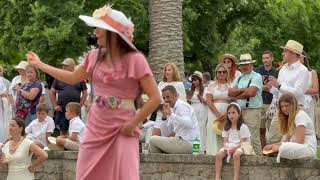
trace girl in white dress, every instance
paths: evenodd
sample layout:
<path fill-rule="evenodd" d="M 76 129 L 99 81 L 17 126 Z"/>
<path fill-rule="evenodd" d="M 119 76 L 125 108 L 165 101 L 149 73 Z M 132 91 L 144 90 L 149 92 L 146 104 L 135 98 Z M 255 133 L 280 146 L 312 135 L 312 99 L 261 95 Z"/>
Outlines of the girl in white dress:
<path fill-rule="evenodd" d="M 228 96 L 228 89 L 231 85 L 228 78 L 228 71 L 227 67 L 223 64 L 218 64 L 216 68 L 215 73 L 216 76 L 214 81 L 210 83 L 207 92 L 206 96 L 208 108 L 209 108 L 208 113 L 207 130 L 206 153 L 210 155 L 215 155 L 218 150 L 223 146 L 222 141 L 222 137 L 213 132 L 212 127 L 213 122 L 219 117 L 225 114 L 226 114 L 227 107 L 230 102 L 230 98 Z"/>
<path fill-rule="evenodd" d="M 48 154 L 30 140 L 24 137 L 25 133 L 25 127 L 24 122 L 22 119 L 15 117 L 10 121 L 9 128 L 9 132 L 12 138 L 3 146 L 2 150 L 3 154 L 1 154 L 0 160 L 0 164 L 8 164 L 8 173 L 7 180 L 33 180 L 36 169 L 39 165 L 47 159 Z M 32 163 L 31 160 L 34 153 L 37 158 Z"/>
<path fill-rule="evenodd" d="M 241 72 L 237 70 L 237 59 L 234 55 L 230 54 L 224 54 L 220 60 L 220 63 L 224 63 L 228 69 L 229 72 L 228 77 L 232 85 L 238 81 L 238 79 L 242 74 Z"/>
<path fill-rule="evenodd" d="M 206 105 L 206 102 L 204 98 L 204 92 L 203 77 L 201 72 L 197 71 L 196 70 L 192 76 L 191 75 L 192 83 L 191 89 L 187 96 L 188 102 L 193 108 L 194 111 L 196 115 L 199 126 L 200 132 L 200 153 L 204 153 L 206 149 L 206 125 L 207 121 L 208 109 Z"/>
<path fill-rule="evenodd" d="M 0 143 L 4 143 L 7 139 L 8 131 L 8 119 L 12 118 L 11 117 L 11 112 L 9 108 L 9 105 L 7 97 L 8 92 L 6 87 L 4 83 L 2 78 L 0 78 Z"/>
<path fill-rule="evenodd" d="M 313 124 L 311 118 L 302 110 L 300 110 L 297 101 L 295 97 L 292 93 L 285 93 L 281 95 L 278 101 L 278 118 L 280 131 L 283 136 L 281 142 L 265 146 L 264 152 L 272 151 L 270 153 L 278 152 L 277 161 L 280 162 L 280 158 L 293 159 L 303 159 L 301 158 L 311 159 L 316 158 L 317 142 Z"/>

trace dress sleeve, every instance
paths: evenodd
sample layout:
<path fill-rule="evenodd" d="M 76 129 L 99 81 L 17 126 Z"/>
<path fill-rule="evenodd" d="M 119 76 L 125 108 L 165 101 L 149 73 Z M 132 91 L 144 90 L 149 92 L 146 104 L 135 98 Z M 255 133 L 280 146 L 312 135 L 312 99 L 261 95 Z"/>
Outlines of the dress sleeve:
<path fill-rule="evenodd" d="M 85 70 L 87 73 L 91 74 L 92 72 L 93 66 L 94 66 L 97 59 L 99 49 L 98 51 L 97 49 L 95 50 L 89 51 L 85 56 L 85 58 L 81 65 Z"/>
<path fill-rule="evenodd" d="M 148 63 L 144 55 L 140 53 L 132 53 L 134 54 L 130 54 L 128 60 L 128 77 L 131 78 L 136 79 L 140 79 L 147 75 L 149 75 L 153 76 L 152 72 Z"/>
<path fill-rule="evenodd" d="M 242 124 L 240 128 L 240 138 L 249 138 L 251 136 L 248 126 L 244 124 Z"/>
<path fill-rule="evenodd" d="M 305 127 L 307 126 L 307 119 L 310 117 L 303 111 L 298 111 L 300 112 L 296 115 L 295 122 L 296 127 L 301 126 L 301 125 Z"/>

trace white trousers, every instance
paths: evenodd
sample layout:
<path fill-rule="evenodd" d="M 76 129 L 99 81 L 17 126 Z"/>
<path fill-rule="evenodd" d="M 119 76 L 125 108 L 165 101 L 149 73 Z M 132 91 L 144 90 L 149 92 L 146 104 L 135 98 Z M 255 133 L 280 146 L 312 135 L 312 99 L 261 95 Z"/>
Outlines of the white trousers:
<path fill-rule="evenodd" d="M 150 153 L 159 153 L 178 154 L 192 154 L 192 144 L 187 141 L 183 140 L 176 137 L 170 137 L 156 136 L 152 136 L 150 139 Z"/>
<path fill-rule="evenodd" d="M 279 148 L 279 152 L 277 158 L 277 162 L 280 163 L 280 158 L 293 159 L 304 159 L 302 158 L 312 159 L 316 157 L 316 153 L 312 148 L 305 144 L 301 144 L 292 142 L 283 142 Z"/>
<path fill-rule="evenodd" d="M 208 107 L 201 103 L 192 103 L 191 107 L 192 106 L 196 115 L 199 127 L 200 133 L 200 151 L 203 152 L 206 150 L 206 142 L 207 132 L 206 127 L 208 116 Z"/>

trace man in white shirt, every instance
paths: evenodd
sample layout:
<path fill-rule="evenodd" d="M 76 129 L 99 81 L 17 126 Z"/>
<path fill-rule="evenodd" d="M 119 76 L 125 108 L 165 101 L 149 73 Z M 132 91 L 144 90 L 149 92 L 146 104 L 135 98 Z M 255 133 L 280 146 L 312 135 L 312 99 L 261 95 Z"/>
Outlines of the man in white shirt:
<path fill-rule="evenodd" d="M 298 42 L 293 40 L 289 40 L 286 45 L 283 49 L 283 57 L 287 64 L 282 67 L 279 72 L 278 79 L 270 75 L 268 84 L 271 88 L 270 92 L 273 94 L 273 101 L 276 101 L 283 93 L 287 92 L 291 92 L 297 99 L 299 105 L 303 110 L 304 102 L 304 94 L 308 87 L 309 74 L 308 70 L 304 65 L 300 63 L 299 58 L 304 55 L 302 54 L 303 50 L 303 45 Z M 273 143 L 279 142 L 281 140 L 281 136 L 280 132 L 278 128 L 278 122 L 277 118 L 273 118 L 273 119 L 270 125 L 270 128 L 267 139 L 268 139 L 268 144 Z"/>
<path fill-rule="evenodd" d="M 199 129 L 197 120 L 194 112 L 191 106 L 187 103 L 179 99 L 178 100 L 178 95 L 176 90 L 173 85 L 169 85 L 162 89 L 162 94 L 164 101 L 163 109 L 162 113 L 164 118 L 167 118 L 167 126 L 173 126 L 173 130 L 176 136 L 172 137 L 152 136 L 150 139 L 150 153 L 158 153 L 181 154 L 192 154 L 192 141 L 199 137 Z"/>
<path fill-rule="evenodd" d="M 37 145 L 42 148 L 46 147 L 48 143 L 48 138 L 54 130 L 55 126 L 53 119 L 49 116 L 48 115 L 49 109 L 47 105 L 45 104 L 39 104 L 36 109 L 37 119 L 33 120 L 26 128 L 25 131 L 27 135 L 26 137 L 33 141 Z"/>

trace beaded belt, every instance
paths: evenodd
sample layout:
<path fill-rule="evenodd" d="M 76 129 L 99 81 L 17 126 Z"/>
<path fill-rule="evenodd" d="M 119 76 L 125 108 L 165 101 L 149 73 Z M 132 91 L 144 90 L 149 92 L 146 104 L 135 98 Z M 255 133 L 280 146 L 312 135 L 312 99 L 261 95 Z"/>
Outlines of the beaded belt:
<path fill-rule="evenodd" d="M 132 99 L 121 99 L 114 96 L 96 96 L 95 95 L 94 100 L 97 104 L 105 107 L 109 109 L 117 109 L 121 108 L 128 109 L 135 109 L 134 102 L 134 100 Z"/>

